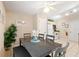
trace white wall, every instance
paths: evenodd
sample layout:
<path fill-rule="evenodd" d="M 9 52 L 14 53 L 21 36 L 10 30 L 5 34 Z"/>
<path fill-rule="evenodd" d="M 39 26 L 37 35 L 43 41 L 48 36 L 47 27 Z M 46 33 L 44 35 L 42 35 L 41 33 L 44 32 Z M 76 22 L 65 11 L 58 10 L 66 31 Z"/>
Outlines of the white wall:
<path fill-rule="evenodd" d="M 5 24 L 5 10 L 2 2 L 0 2 L 0 13 L 1 11 L 0 16 L 0 56 L 3 56 L 4 54 L 3 55 L 4 51 L 4 36 Z"/>
<path fill-rule="evenodd" d="M 47 33 L 47 15 L 43 13 L 39 14 L 37 16 L 37 31 L 40 33 L 44 33 L 42 34 Z"/>
<path fill-rule="evenodd" d="M 33 30 L 37 30 L 37 15 L 34 15 L 33 18 L 34 18 L 33 21 Z"/>
<path fill-rule="evenodd" d="M 47 14 L 46 14 L 42 12 L 38 13 L 34 16 L 33 26 L 33 30 L 37 30 L 37 34 L 42 33 L 43 34 L 47 34 L 47 28 L 48 30 L 47 26 L 48 24 L 47 20 L 48 22 L 47 18 Z M 45 37 L 44 36 L 44 38 L 45 38 Z"/>
<path fill-rule="evenodd" d="M 19 38 L 22 38 L 23 37 L 23 33 L 32 33 L 33 27 L 33 16 L 25 14 L 16 13 L 11 11 L 6 11 L 6 16 L 7 14 L 6 20 L 7 18 L 7 25 L 6 23 L 7 27 L 6 25 L 7 29 L 11 24 L 15 24 L 17 27 L 17 34 L 15 46 L 16 45 L 20 44 L 19 43 Z M 19 21 L 24 21 L 24 24 L 19 23 Z"/>
<path fill-rule="evenodd" d="M 65 31 L 68 31 L 69 35 L 69 39 L 74 41 L 78 41 L 78 37 L 79 29 L 79 12 L 75 13 L 71 15 L 62 17 L 64 18 L 59 19 L 59 21 L 57 23 L 59 29 L 61 30 L 62 28 L 62 23 L 64 23 L 69 24 L 69 28 Z"/>

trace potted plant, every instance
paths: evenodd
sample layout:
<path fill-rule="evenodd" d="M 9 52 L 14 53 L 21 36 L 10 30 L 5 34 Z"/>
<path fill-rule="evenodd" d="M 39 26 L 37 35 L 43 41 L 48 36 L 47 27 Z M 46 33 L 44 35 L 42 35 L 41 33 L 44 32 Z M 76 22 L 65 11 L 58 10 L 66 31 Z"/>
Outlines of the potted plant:
<path fill-rule="evenodd" d="M 14 41 L 15 43 L 16 38 L 15 40 L 16 34 L 16 30 L 17 32 L 16 26 L 13 24 L 5 31 L 4 36 L 4 46 L 5 50 L 9 49 L 11 46 Z"/>

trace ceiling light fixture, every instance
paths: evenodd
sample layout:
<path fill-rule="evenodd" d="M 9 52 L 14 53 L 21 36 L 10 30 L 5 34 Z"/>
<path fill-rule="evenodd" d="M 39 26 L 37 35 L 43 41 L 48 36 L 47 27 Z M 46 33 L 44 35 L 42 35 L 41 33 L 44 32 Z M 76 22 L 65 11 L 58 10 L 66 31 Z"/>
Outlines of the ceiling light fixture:
<path fill-rule="evenodd" d="M 24 22 L 26 21 L 22 21 L 22 24 L 26 23 Z"/>
<path fill-rule="evenodd" d="M 47 7 L 45 7 L 44 10 L 45 13 L 47 13 L 51 10 Z"/>
<path fill-rule="evenodd" d="M 69 14 L 70 13 L 66 13 L 65 16 L 68 16 Z"/>
<path fill-rule="evenodd" d="M 74 14 L 76 11 L 77 13 L 77 9 L 73 9 Z"/>

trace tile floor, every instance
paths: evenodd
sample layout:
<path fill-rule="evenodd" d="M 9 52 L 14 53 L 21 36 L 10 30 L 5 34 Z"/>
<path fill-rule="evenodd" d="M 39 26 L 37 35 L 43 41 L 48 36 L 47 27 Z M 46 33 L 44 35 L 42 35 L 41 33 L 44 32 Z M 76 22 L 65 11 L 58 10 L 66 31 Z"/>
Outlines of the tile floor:
<path fill-rule="evenodd" d="M 55 41 L 63 44 L 63 47 L 68 41 L 70 44 L 68 48 L 66 53 L 66 57 L 79 57 L 79 47 L 78 42 L 75 42 L 70 40 L 64 39 L 59 40 L 61 39 Z"/>

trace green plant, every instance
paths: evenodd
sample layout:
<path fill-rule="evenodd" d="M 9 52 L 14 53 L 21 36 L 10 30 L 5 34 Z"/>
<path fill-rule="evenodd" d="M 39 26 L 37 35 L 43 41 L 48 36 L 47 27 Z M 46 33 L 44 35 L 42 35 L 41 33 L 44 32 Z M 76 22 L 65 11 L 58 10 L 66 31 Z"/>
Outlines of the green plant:
<path fill-rule="evenodd" d="M 16 30 L 17 32 L 16 26 L 13 24 L 5 31 L 4 36 L 4 47 L 7 48 L 11 47 L 12 43 L 15 42 L 16 38 L 15 40 L 16 34 Z"/>

